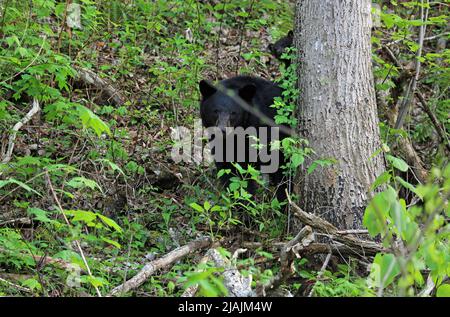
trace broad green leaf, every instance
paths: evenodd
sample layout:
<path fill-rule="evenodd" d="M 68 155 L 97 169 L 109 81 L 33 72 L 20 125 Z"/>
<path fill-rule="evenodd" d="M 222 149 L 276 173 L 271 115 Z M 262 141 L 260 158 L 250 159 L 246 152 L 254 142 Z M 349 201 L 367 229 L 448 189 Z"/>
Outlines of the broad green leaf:
<path fill-rule="evenodd" d="M 397 169 L 403 172 L 405 172 L 407 171 L 409 166 L 403 159 L 392 156 L 393 155 L 386 154 L 386 159 Z"/>
<path fill-rule="evenodd" d="M 391 176 L 390 172 L 386 171 L 379 176 L 377 178 L 371 186 L 369 191 L 373 191 L 380 186 L 384 184 L 389 182 L 391 180 Z"/>
<path fill-rule="evenodd" d="M 371 273 L 374 276 L 377 287 L 384 288 L 388 286 L 393 282 L 395 277 L 400 273 L 400 268 L 394 255 L 392 254 L 384 254 L 378 253 L 375 257 L 373 263 L 371 267 Z"/>
<path fill-rule="evenodd" d="M 104 122 L 95 114 L 89 109 L 83 106 L 79 105 L 78 106 L 78 110 L 80 118 L 84 127 L 87 128 L 92 128 L 99 137 L 104 133 L 106 133 L 110 136 L 112 135 L 110 130 L 107 124 Z"/>
<path fill-rule="evenodd" d="M 406 228 L 408 221 L 408 217 L 406 213 L 406 208 L 399 203 L 398 201 L 394 201 L 392 204 L 389 212 L 390 216 L 394 222 L 395 227 L 396 227 L 399 234 L 404 235 L 404 231 Z"/>
<path fill-rule="evenodd" d="M 379 234 L 384 234 L 386 229 L 386 223 L 389 211 L 393 203 L 396 202 L 396 195 L 395 191 L 392 187 L 388 186 L 386 190 L 380 193 L 376 194 L 369 204 L 365 210 L 363 218 L 363 224 L 368 230 L 370 235 L 374 237 Z"/>
<path fill-rule="evenodd" d="M 48 212 L 39 208 L 28 208 L 27 211 L 27 213 L 33 216 L 35 220 L 46 223 L 58 223 L 58 222 L 54 220 L 47 217 L 47 214 Z"/>
<path fill-rule="evenodd" d="M 79 189 L 87 187 L 93 190 L 98 189 L 103 193 L 102 189 L 98 184 L 98 183 L 93 180 L 85 178 L 86 177 L 75 177 L 66 183 L 66 185 L 71 187 L 74 188 Z"/>
<path fill-rule="evenodd" d="M 450 297 L 450 284 L 444 284 L 440 286 L 439 286 L 437 290 L 436 296 L 439 297 Z"/>
<path fill-rule="evenodd" d="M 188 205 L 190 206 L 190 207 L 197 211 L 201 213 L 205 212 L 204 211 L 203 207 L 198 204 L 194 202 Z"/>
<path fill-rule="evenodd" d="M 105 237 L 101 237 L 101 239 L 105 242 L 114 246 L 119 249 L 121 248 L 121 245 L 117 242 L 113 240 L 109 239 Z"/>
<path fill-rule="evenodd" d="M 115 230 L 120 233 L 123 233 L 123 229 L 113 220 L 105 216 L 98 213 L 95 214 L 107 225 Z"/>
<path fill-rule="evenodd" d="M 416 190 L 416 187 L 411 184 L 400 177 L 398 176 L 396 176 L 395 179 L 404 187 L 414 193 L 420 198 L 423 199 L 423 197 L 420 192 Z"/>
<path fill-rule="evenodd" d="M 42 196 L 41 194 L 36 191 L 26 184 L 13 178 L 9 178 L 8 180 L 4 181 L 0 180 L 0 188 L 10 184 L 15 184 L 29 192 L 32 192 L 40 196 Z"/>
<path fill-rule="evenodd" d="M 68 215 L 73 217 L 71 221 L 80 221 L 85 223 L 89 226 L 95 225 L 94 224 L 94 222 L 96 218 L 96 214 L 92 212 L 88 211 L 80 210 L 65 210 L 64 213 Z"/>

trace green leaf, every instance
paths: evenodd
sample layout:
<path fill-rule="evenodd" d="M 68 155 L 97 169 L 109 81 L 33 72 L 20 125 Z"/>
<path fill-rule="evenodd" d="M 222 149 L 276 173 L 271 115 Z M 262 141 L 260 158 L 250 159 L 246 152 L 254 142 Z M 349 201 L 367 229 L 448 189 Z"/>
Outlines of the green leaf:
<path fill-rule="evenodd" d="M 385 211 L 389 209 L 389 204 L 384 197 L 383 193 L 378 193 L 372 200 L 366 208 L 363 218 L 363 224 L 368 230 L 372 238 L 379 234 L 383 234 L 385 231 L 385 224 L 387 219 Z"/>
<path fill-rule="evenodd" d="M 13 178 L 9 178 L 9 179 L 5 181 L 1 181 L 0 179 L 0 188 L 10 184 L 15 184 L 29 192 L 32 192 L 40 196 L 42 196 L 42 195 L 24 183 Z"/>
<path fill-rule="evenodd" d="M 27 213 L 34 216 L 34 218 L 33 219 L 41 222 L 48 223 L 58 223 L 58 222 L 47 217 L 47 211 L 37 208 L 28 208 L 27 211 Z"/>
<path fill-rule="evenodd" d="M 371 267 L 371 274 L 375 279 L 376 285 L 380 288 L 384 288 L 388 286 L 393 282 L 395 277 L 400 273 L 400 268 L 394 255 L 392 254 L 384 254 L 378 253 L 375 257 L 374 261 Z"/>
<path fill-rule="evenodd" d="M 403 207 L 398 201 L 394 201 L 391 206 L 390 211 L 390 217 L 393 219 L 395 227 L 397 228 L 399 234 L 404 235 L 404 231 L 406 228 L 409 219 L 406 213 L 406 209 L 404 205 Z"/>
<path fill-rule="evenodd" d="M 420 198 L 423 199 L 423 197 L 420 192 L 416 190 L 416 187 L 411 184 L 400 177 L 398 176 L 396 176 L 395 179 L 404 187 L 414 193 Z"/>
<path fill-rule="evenodd" d="M 90 284 L 94 286 L 95 287 L 102 287 L 104 285 L 108 285 L 109 283 L 104 278 L 100 277 L 90 276 L 88 276 L 86 277 Z"/>
<path fill-rule="evenodd" d="M 113 240 L 109 239 L 105 237 L 101 237 L 101 241 L 102 240 L 107 243 L 112 245 L 119 249 L 121 248 L 121 245 L 117 242 Z"/>
<path fill-rule="evenodd" d="M 439 286 L 437 290 L 436 296 L 439 297 L 450 297 L 450 284 L 445 284 L 440 286 Z"/>
<path fill-rule="evenodd" d="M 95 214 L 107 225 L 115 230 L 119 233 L 123 233 L 123 229 L 113 220 L 105 216 L 98 213 Z"/>
<path fill-rule="evenodd" d="M 110 166 L 113 171 L 117 171 L 125 177 L 126 176 L 123 170 L 116 164 L 107 159 L 98 159 L 97 161 L 106 163 Z"/>
<path fill-rule="evenodd" d="M 67 210 L 63 212 L 68 215 L 73 217 L 71 221 L 80 221 L 85 223 L 89 226 L 93 226 L 96 219 L 97 218 L 95 213 L 89 211 L 79 210 Z"/>
<path fill-rule="evenodd" d="M 405 172 L 408 170 L 409 166 L 403 159 L 392 156 L 393 155 L 386 154 L 386 159 L 397 169 L 403 172 Z"/>
<path fill-rule="evenodd" d="M 201 213 L 205 212 L 204 211 L 203 207 L 198 204 L 194 202 L 188 205 L 190 206 L 190 207 L 197 211 Z"/>
<path fill-rule="evenodd" d="M 41 290 L 42 288 L 41 284 L 35 279 L 33 277 L 22 282 L 22 285 L 26 287 L 27 287 L 32 290 L 37 289 Z"/>
<path fill-rule="evenodd" d="M 80 118 L 84 127 L 88 129 L 88 128 L 92 128 L 99 137 L 104 133 L 106 133 L 110 136 L 112 135 L 110 130 L 107 124 L 104 122 L 95 114 L 89 109 L 81 105 L 78 105 L 78 110 Z"/>
<path fill-rule="evenodd" d="M 391 176 L 390 172 L 386 171 L 379 176 L 377 178 L 371 186 L 369 191 L 373 191 L 380 186 L 384 184 L 389 182 L 391 180 Z"/>
<path fill-rule="evenodd" d="M 66 183 L 67 186 L 78 189 L 85 188 L 87 187 L 93 190 L 98 189 L 103 193 L 102 189 L 98 183 L 93 180 L 85 178 L 86 177 L 75 177 Z"/>
<path fill-rule="evenodd" d="M 291 158 L 291 160 L 293 168 L 296 168 L 302 164 L 303 164 L 305 158 L 303 157 L 305 156 L 300 153 L 294 153 Z M 312 171 L 310 172 L 308 168 L 308 173 L 309 175 Z"/>

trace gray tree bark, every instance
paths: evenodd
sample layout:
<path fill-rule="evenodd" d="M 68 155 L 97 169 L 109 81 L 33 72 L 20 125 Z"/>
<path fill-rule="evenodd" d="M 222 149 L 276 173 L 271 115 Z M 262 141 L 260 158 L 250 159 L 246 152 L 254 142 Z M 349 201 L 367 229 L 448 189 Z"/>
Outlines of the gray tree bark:
<path fill-rule="evenodd" d="M 317 155 L 308 162 L 322 158 L 335 158 L 337 163 L 325 168 L 318 168 L 311 174 L 307 175 L 308 160 L 298 173 L 297 184 L 300 195 L 300 204 L 304 210 L 317 214 L 342 229 L 361 229 L 363 212 L 367 204 L 369 187 L 384 170 L 384 160 L 381 154 L 370 158 L 381 147 L 371 61 L 371 0 L 297 0 L 294 43 L 298 51 L 298 82 L 300 93 L 298 109 L 299 129 L 302 136 L 309 141 Z"/>

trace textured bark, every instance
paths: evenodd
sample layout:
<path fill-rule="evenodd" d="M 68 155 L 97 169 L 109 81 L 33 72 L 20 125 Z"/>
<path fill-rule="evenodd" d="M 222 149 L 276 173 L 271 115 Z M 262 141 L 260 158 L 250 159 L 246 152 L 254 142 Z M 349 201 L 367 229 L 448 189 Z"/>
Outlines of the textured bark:
<path fill-rule="evenodd" d="M 298 83 L 300 91 L 298 115 L 300 132 L 317 154 L 316 158 L 334 158 L 339 162 L 328 168 L 318 168 L 308 176 L 306 172 L 307 164 L 299 171 L 298 186 L 300 193 L 300 204 L 304 210 L 315 213 L 342 229 L 354 229 L 361 228 L 362 218 L 368 197 L 367 193 L 371 184 L 384 170 L 384 161 L 381 155 L 370 158 L 381 146 L 371 63 L 371 46 L 370 42 L 371 22 L 371 2 L 367 0 L 297 0 L 294 43 L 299 53 Z"/>

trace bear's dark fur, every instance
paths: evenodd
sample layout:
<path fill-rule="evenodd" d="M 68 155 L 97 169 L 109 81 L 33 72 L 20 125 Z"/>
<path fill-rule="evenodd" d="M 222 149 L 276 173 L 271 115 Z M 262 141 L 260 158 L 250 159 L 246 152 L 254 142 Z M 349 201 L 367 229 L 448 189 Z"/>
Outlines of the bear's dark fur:
<path fill-rule="evenodd" d="M 276 109 L 270 106 L 274 103 L 274 98 L 282 95 L 282 89 L 274 83 L 261 78 L 246 76 L 238 76 L 220 81 L 216 87 L 203 79 L 199 84 L 199 86 L 202 97 L 200 106 L 200 110 L 202 122 L 205 128 L 214 127 L 218 127 L 221 131 L 225 132 L 227 127 L 235 128 L 240 127 L 246 129 L 250 127 L 258 128 L 261 127 L 271 127 L 271 124 L 264 120 L 264 116 L 273 120 L 276 113 Z M 273 155 L 278 155 L 279 167 L 276 172 L 269 174 L 271 181 L 278 186 L 277 194 L 278 200 L 285 200 L 284 188 L 282 181 L 283 175 L 281 167 L 284 163 L 284 159 L 283 155 L 279 150 Z M 232 162 L 228 160 L 224 162 L 216 162 L 217 170 L 226 169 L 232 169 L 232 174 L 236 174 Z M 239 99 L 247 105 L 252 108 L 263 114 L 263 116 L 258 116 L 247 111 L 238 103 Z M 250 162 L 256 169 L 262 166 L 259 162 L 253 162 L 245 161 L 238 163 L 245 169 Z M 245 149 L 235 147 L 234 151 L 245 151 L 246 159 L 248 159 L 249 145 L 248 140 L 245 144 Z M 248 186 L 248 191 L 253 194 L 256 186 L 255 182 L 250 182 Z M 224 175 L 221 180 L 228 186 L 231 175 Z M 286 137 L 280 130 L 279 139 Z M 226 140 L 226 132 L 220 135 Z"/>
<path fill-rule="evenodd" d="M 283 62 L 286 66 L 287 67 L 291 65 L 291 60 L 289 59 L 282 58 L 282 56 L 285 52 L 286 48 L 294 47 L 293 46 L 293 30 L 289 31 L 287 36 L 283 37 L 277 41 L 273 44 L 269 44 L 268 48 L 274 57 Z"/>

